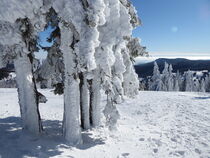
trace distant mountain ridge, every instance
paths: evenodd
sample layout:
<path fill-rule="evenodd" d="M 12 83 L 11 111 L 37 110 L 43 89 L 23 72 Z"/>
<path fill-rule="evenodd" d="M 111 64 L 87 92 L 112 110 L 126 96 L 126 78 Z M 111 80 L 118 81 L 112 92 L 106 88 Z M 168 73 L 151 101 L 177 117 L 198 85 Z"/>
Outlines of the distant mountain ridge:
<path fill-rule="evenodd" d="M 180 73 L 182 73 L 189 70 L 189 69 L 195 71 L 199 71 L 206 70 L 210 71 L 210 60 L 190 60 L 183 58 L 170 59 L 164 58 L 160 58 L 156 60 L 155 60 L 157 63 L 161 72 L 163 72 L 162 71 L 164 67 L 164 63 L 167 62 L 168 64 L 172 64 L 173 68 L 173 72 L 177 72 L 178 69 Z M 153 62 L 148 63 L 136 65 L 134 66 L 137 74 L 139 75 L 137 76 L 144 78 L 153 74 L 154 60 Z"/>

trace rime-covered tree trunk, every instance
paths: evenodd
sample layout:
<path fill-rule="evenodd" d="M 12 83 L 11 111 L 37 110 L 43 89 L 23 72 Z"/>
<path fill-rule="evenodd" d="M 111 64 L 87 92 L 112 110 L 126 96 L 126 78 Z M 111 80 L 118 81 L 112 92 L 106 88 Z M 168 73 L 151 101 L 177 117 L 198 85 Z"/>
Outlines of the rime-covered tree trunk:
<path fill-rule="evenodd" d="M 36 49 L 36 44 L 33 32 L 34 31 L 29 19 L 27 18 L 23 19 L 19 18 L 12 22 L 0 21 L 3 25 L 0 28 L 0 39 L 1 43 L 3 42 L 4 47 L 5 51 L 1 52 L 6 57 L 5 60 L 9 59 L 14 61 L 16 72 L 16 78 L 18 90 L 18 94 L 23 128 L 27 132 L 37 135 L 41 132 L 42 129 L 40 116 L 39 112 L 38 107 L 39 100 L 35 82 L 33 75 L 33 68 L 32 64 L 33 57 L 32 52 Z M 1 40 L 2 37 L 4 37 L 4 40 Z"/>
<path fill-rule="evenodd" d="M 96 78 L 93 78 L 90 82 L 90 122 L 92 127 L 96 127 L 100 125 L 101 112 L 101 108 L 100 104 L 101 100 L 101 91 L 100 93 L 101 88 L 100 77 L 96 77 L 100 75 L 99 74 L 94 77 Z"/>
<path fill-rule="evenodd" d="M 23 124 L 23 129 L 26 131 L 36 135 L 39 134 L 42 130 L 40 115 L 38 107 L 38 98 L 37 91 L 33 76 L 32 65 L 28 56 L 25 52 L 18 52 L 18 53 L 15 60 L 14 61 L 16 73 L 16 79 L 18 90 L 19 103 L 20 105 L 21 116 Z M 23 51 L 21 50 L 20 50 L 18 51 Z"/>
<path fill-rule="evenodd" d="M 116 105 L 113 100 L 113 96 L 112 98 L 113 95 L 111 91 L 106 91 L 107 97 L 107 103 L 105 107 L 104 111 L 103 111 L 106 118 L 106 122 L 109 129 L 110 130 L 115 130 L 116 128 L 117 121 L 120 117 L 120 115 L 117 109 Z"/>
<path fill-rule="evenodd" d="M 75 145 L 80 143 L 81 141 L 80 117 L 79 113 L 80 109 L 80 99 L 79 76 L 77 72 L 77 62 L 76 55 L 74 51 L 74 47 L 76 43 L 75 43 L 73 31 L 68 27 L 64 26 L 62 26 L 61 33 L 61 51 L 63 52 L 64 62 L 65 71 L 64 92 L 64 111 L 63 130 L 65 139 L 71 144 Z"/>
<path fill-rule="evenodd" d="M 81 118 L 81 127 L 84 129 L 89 129 L 90 127 L 90 116 L 89 112 L 90 106 L 90 95 L 89 86 L 86 78 L 83 73 L 80 73 L 80 98 Z"/>

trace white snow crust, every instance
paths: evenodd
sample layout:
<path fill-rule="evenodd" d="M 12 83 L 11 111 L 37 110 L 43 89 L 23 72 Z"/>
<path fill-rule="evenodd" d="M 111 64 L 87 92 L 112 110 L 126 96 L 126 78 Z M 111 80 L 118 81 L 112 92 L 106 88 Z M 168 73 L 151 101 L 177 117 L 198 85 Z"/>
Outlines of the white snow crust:
<path fill-rule="evenodd" d="M 47 97 L 48 101 L 46 104 L 40 104 L 40 110 L 45 131 L 40 138 L 35 138 L 22 133 L 17 93 L 16 89 L 0 89 L 0 157 L 4 158 L 12 157 L 23 158 L 36 157 L 50 157 L 63 158 L 65 157 L 78 158 L 137 158 L 141 157 L 146 158 L 209 158 L 210 152 L 210 95 L 206 93 L 178 92 L 140 92 L 138 96 L 132 100 L 128 99 L 123 103 L 118 106 L 121 117 L 118 122 L 117 131 L 110 132 L 104 125 L 106 120 L 102 117 L 102 126 L 96 129 L 82 133 L 83 140 L 83 144 L 76 147 L 72 147 L 65 144 L 62 135 L 62 130 L 61 123 L 63 116 L 63 96 L 56 96 L 49 90 L 40 91 Z M 105 95 L 102 99 L 103 104 L 102 108 L 104 108 L 106 101 Z"/>

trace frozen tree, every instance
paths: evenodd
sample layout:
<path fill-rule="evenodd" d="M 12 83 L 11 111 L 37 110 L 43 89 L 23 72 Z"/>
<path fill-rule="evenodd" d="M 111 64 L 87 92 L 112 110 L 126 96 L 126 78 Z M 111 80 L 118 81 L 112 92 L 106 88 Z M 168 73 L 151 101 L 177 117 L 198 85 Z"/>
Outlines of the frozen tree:
<path fill-rule="evenodd" d="M 118 118 L 119 118 L 119 114 L 116 107 L 116 103 L 114 101 L 117 97 L 116 93 L 117 89 L 119 89 L 120 82 L 122 78 L 121 76 L 122 70 L 124 73 L 124 64 L 122 62 L 121 47 L 123 46 L 119 43 L 123 43 L 123 34 L 125 34 L 130 30 L 129 26 L 129 22 L 126 18 L 130 16 L 128 15 L 124 18 L 125 22 L 125 24 L 121 21 L 126 9 L 123 7 L 119 0 L 107 0 L 109 1 L 104 1 L 105 3 L 106 8 L 107 12 L 105 12 L 106 21 L 106 25 L 99 26 L 99 30 L 100 34 L 99 38 L 101 42 L 99 46 L 96 50 L 96 61 L 98 66 L 98 70 L 102 84 L 102 87 L 105 92 L 107 96 L 107 104 L 104 110 L 104 114 L 106 118 L 107 122 L 107 124 L 111 130 L 116 123 Z M 118 63 L 122 65 L 123 67 L 119 68 L 115 63 L 115 55 L 117 55 L 120 57 Z M 96 108 L 101 105 L 99 103 L 98 105 L 94 105 L 95 111 L 97 114 L 99 109 L 100 108 Z M 121 24 L 122 24 L 122 28 L 117 31 L 113 28 L 115 28 L 120 25 Z M 98 124 L 100 119 L 99 117 L 97 118 L 93 118 Z M 121 32 L 121 29 L 125 29 L 125 32 Z M 111 81 L 114 79 L 114 82 Z M 112 69 L 114 70 L 112 73 Z"/>
<path fill-rule="evenodd" d="M 133 97 L 137 95 L 138 93 L 139 86 L 139 82 L 137 74 L 136 74 L 134 69 L 133 66 L 132 61 L 131 63 L 130 56 L 128 50 L 123 50 L 123 54 L 124 62 L 126 66 L 126 70 L 124 74 L 123 75 L 124 79 L 123 86 L 124 90 L 124 94 L 129 97 Z"/>
<path fill-rule="evenodd" d="M 141 46 L 140 43 L 140 39 L 138 38 L 128 38 L 129 42 L 128 41 L 127 47 L 129 50 L 131 57 L 132 60 L 134 60 L 133 58 L 141 56 L 147 56 L 148 58 L 149 54 L 146 50 L 146 47 Z"/>
<path fill-rule="evenodd" d="M 133 7 L 129 1 L 125 0 L 121 0 L 120 3 L 117 1 L 110 1 L 110 5 L 111 4 L 115 3 L 115 7 L 113 4 L 113 14 L 119 16 L 119 22 L 115 19 L 116 23 L 110 23 L 110 27 L 112 24 L 112 28 L 118 25 L 122 26 L 119 28 L 115 38 L 116 46 L 114 44 L 114 55 L 117 60 L 115 60 L 114 65 L 112 69 L 112 85 L 108 86 L 110 82 L 107 82 L 106 87 L 108 87 L 107 95 L 108 103 L 104 111 L 105 114 L 108 119 L 108 121 L 111 125 L 115 124 L 117 119 L 119 115 L 116 109 L 115 103 L 121 102 L 123 94 L 129 97 L 134 97 L 138 93 L 139 85 L 138 77 L 135 72 L 132 62 L 132 58 L 137 57 L 135 56 L 146 54 L 145 49 L 140 46 L 139 40 L 131 38 L 131 30 L 136 27 L 140 24 L 140 20 L 139 20 L 134 7 Z M 107 115 L 112 107 L 113 110 L 112 115 Z M 117 18 L 117 17 L 110 17 L 109 21 L 113 21 L 114 18 Z M 120 11 L 118 15 L 116 8 Z"/>
<path fill-rule="evenodd" d="M 149 83 L 149 88 L 150 90 L 161 91 L 161 90 L 166 91 L 173 91 L 174 89 L 174 76 L 172 72 L 173 68 L 172 69 L 172 65 L 168 65 L 165 61 L 165 66 L 161 76 L 159 69 L 159 68 L 156 62 L 154 62 L 153 76 L 152 77 Z M 178 80 L 177 82 L 177 87 L 178 85 Z"/>
<path fill-rule="evenodd" d="M 69 44 L 73 44 L 72 45 L 76 44 L 74 40 L 75 36 L 75 30 L 70 30 L 72 29 L 68 27 L 63 24 L 61 32 L 61 40 L 62 44 L 61 45 L 61 49 L 63 53 L 65 69 L 65 78 L 64 87 L 65 85 L 64 92 L 64 121 L 63 119 L 64 134 L 65 138 L 72 144 L 76 144 L 80 143 L 81 139 L 81 135 L 79 119 L 79 106 L 80 102 L 79 83 L 79 78 L 77 70 L 76 55 L 75 51 L 74 53 L 74 48 L 69 47 Z"/>
<path fill-rule="evenodd" d="M 210 80 L 209 73 L 206 77 L 205 75 L 205 88 L 208 93 L 210 90 Z"/>
<path fill-rule="evenodd" d="M 104 110 L 104 114 L 106 118 L 108 127 L 114 130 L 119 114 L 115 104 L 122 102 L 124 94 L 132 98 L 138 93 L 139 85 L 138 77 L 134 70 L 132 60 L 135 56 L 146 54 L 145 48 L 140 46 L 139 40 L 131 37 L 133 28 L 137 27 L 140 23 L 136 11 L 129 1 L 125 0 L 61 0 L 40 0 L 34 1 L 22 0 L 11 0 L 9 6 L 7 0 L 0 0 L 2 6 L 0 6 L 0 36 L 0 49 L 3 54 L 3 61 L 14 61 L 17 77 L 17 82 L 21 112 L 24 129 L 36 134 L 40 133 L 42 129 L 38 107 L 39 101 L 43 100 L 43 96 L 36 90 L 35 76 L 37 81 L 45 81 L 50 80 L 50 83 L 56 85 L 55 93 L 64 94 L 64 106 L 63 131 L 65 139 L 71 144 L 75 145 L 81 143 L 81 127 L 84 129 L 100 126 L 100 115 L 101 111 L 100 102 L 101 90 L 104 90 L 107 97 L 107 104 Z M 54 43 L 51 48 L 41 48 L 48 52 L 47 58 L 40 67 L 33 54 L 37 49 L 37 35 L 39 31 L 49 26 L 54 29 L 48 40 Z M 12 14 L 7 14 L 9 10 Z"/>
<path fill-rule="evenodd" d="M 94 107 L 94 103 L 100 100 L 98 97 L 100 93 L 100 89 L 95 86 L 101 85 L 98 81 L 99 76 L 94 77 L 96 67 L 95 54 L 96 47 L 100 46 L 99 45 L 99 35 L 98 26 L 105 24 L 105 17 L 103 13 L 105 5 L 102 0 L 98 0 L 93 2 L 84 0 L 79 2 L 77 1 L 66 1 L 62 1 L 63 6 L 60 5 L 60 1 L 56 1 L 53 6 L 58 15 L 60 22 L 59 26 L 61 31 L 61 50 L 63 53 L 65 71 L 64 96 L 64 103 L 65 107 L 64 112 L 64 136 L 70 143 L 75 144 L 81 142 L 80 122 L 79 117 L 81 120 L 81 124 L 82 128 L 87 129 L 92 125 L 94 121 L 93 117 L 100 115 L 95 110 L 93 113 Z M 81 118 L 79 114 L 79 110 L 81 113 Z M 99 91 L 97 95 L 95 91 Z M 97 81 L 93 81 L 94 78 Z"/>
<path fill-rule="evenodd" d="M 36 11 L 41 5 L 40 0 L 35 3 L 31 1 L 10 1 L 9 6 L 7 1 L 1 0 L 0 13 L 0 42 L 3 49 L 2 53 L 4 54 L 4 61 L 13 60 L 15 65 L 16 75 L 18 90 L 19 102 L 20 106 L 21 116 L 23 123 L 23 129 L 28 132 L 35 134 L 39 134 L 42 129 L 40 116 L 38 108 L 39 98 L 39 94 L 36 88 L 35 80 L 33 74 L 33 68 L 34 60 L 33 53 L 36 49 L 36 38 L 35 33 L 37 28 L 39 24 L 37 18 L 38 14 Z"/>
<path fill-rule="evenodd" d="M 206 89 L 205 84 L 205 79 L 203 79 L 205 78 L 201 79 L 200 88 L 200 92 L 206 92 L 206 91 L 205 87 Z"/>
<path fill-rule="evenodd" d="M 133 58 L 137 57 L 138 56 L 147 56 L 148 54 L 145 49 L 147 48 L 141 46 L 140 43 L 139 39 L 135 38 L 132 38 L 131 35 L 129 36 L 127 36 L 126 39 L 128 41 L 127 45 L 127 49 L 122 50 L 124 65 L 126 66 L 126 70 L 123 74 L 124 82 L 123 80 L 124 95 L 128 96 L 129 97 L 135 97 L 136 94 L 138 94 L 139 84 L 139 82 L 137 74 L 135 72 L 132 62 Z M 140 19 L 138 17 L 137 12 L 131 3 L 127 0 L 120 0 L 123 6 L 127 9 L 130 16 L 130 21 L 132 28 L 133 29 L 140 25 L 141 23 Z"/>
<path fill-rule="evenodd" d="M 200 88 L 200 83 L 198 78 L 194 78 L 193 81 L 193 90 L 191 91 L 198 92 L 199 92 L 201 87 Z"/>
<path fill-rule="evenodd" d="M 174 81 L 174 89 L 173 87 L 174 91 L 180 91 L 180 75 L 179 71 L 177 71 Z"/>
<path fill-rule="evenodd" d="M 161 78 L 161 73 L 160 75 L 159 67 L 156 62 L 154 62 L 153 75 L 151 79 L 150 85 L 149 86 L 149 90 L 160 91 L 162 90 L 163 84 Z"/>
<path fill-rule="evenodd" d="M 3 55 L 2 57 L 3 54 L 1 53 L 0 56 L 0 68 L 5 67 L 3 59 Z M 2 52 L 2 51 L 1 49 L 0 51 Z"/>
<path fill-rule="evenodd" d="M 52 31 L 48 38 L 48 42 L 53 42 L 53 45 L 50 47 L 39 46 L 42 47 L 42 49 L 48 52 L 47 57 L 43 62 L 42 64 L 36 72 L 36 77 L 39 82 L 41 82 L 41 87 L 44 88 L 48 87 L 50 88 L 54 87 L 55 88 L 54 93 L 57 94 L 63 94 L 64 67 L 63 60 L 63 55 L 60 49 L 60 42 L 61 44 L 60 37 L 60 29 L 58 26 L 59 20 L 57 14 L 53 8 L 50 8 L 46 14 L 46 27 L 52 29 Z"/>
<path fill-rule="evenodd" d="M 168 80 L 168 84 L 167 88 L 168 86 L 168 91 L 173 91 L 174 89 L 173 90 L 174 87 L 173 74 L 172 72 L 173 70 L 171 63 L 169 66 L 169 74 L 168 78 L 169 76 Z"/>
<path fill-rule="evenodd" d="M 189 92 L 193 91 L 193 85 L 194 87 L 193 82 L 193 76 L 191 71 L 189 69 L 185 74 L 185 91 L 189 91 Z"/>
<path fill-rule="evenodd" d="M 79 82 L 78 65 L 78 61 L 77 57 L 78 53 L 78 49 L 77 44 L 78 44 L 79 36 L 78 31 L 75 25 L 75 21 L 77 20 L 81 21 L 82 15 L 78 12 L 82 10 L 82 6 L 81 3 L 77 3 L 74 1 L 67 1 L 63 0 L 59 5 L 57 0 L 53 5 L 55 10 L 58 14 L 58 17 L 60 17 L 60 22 L 59 26 L 61 30 L 60 32 L 61 34 L 61 47 L 60 47 L 63 54 L 65 72 L 64 91 L 64 113 L 63 128 L 64 136 L 67 141 L 72 144 L 77 144 L 81 142 L 81 134 L 79 114 L 80 106 L 80 99 Z M 60 5 L 61 4 L 63 4 L 63 7 Z M 63 15 L 68 15 L 66 16 Z M 73 15 L 74 17 L 71 16 Z"/>
<path fill-rule="evenodd" d="M 163 91 L 168 91 L 168 85 L 169 79 L 168 81 L 169 77 L 169 66 L 167 62 L 165 62 L 164 68 L 162 72 L 162 77 L 163 87 Z"/>
<path fill-rule="evenodd" d="M 100 106 L 96 105 L 100 103 L 100 80 L 97 78 L 99 77 L 96 69 L 97 67 L 97 63 L 95 58 L 96 54 L 96 49 L 100 44 L 99 37 L 100 33 L 99 31 L 99 27 L 105 24 L 106 20 L 104 12 L 105 10 L 105 4 L 103 0 L 97 0 L 93 2 L 91 1 L 83 1 L 83 7 L 86 12 L 85 16 L 86 18 L 85 28 L 84 33 L 84 37 L 81 41 L 79 46 L 80 48 L 80 53 L 82 58 L 80 58 L 80 67 L 81 71 L 80 76 L 80 81 L 81 81 L 80 85 L 81 91 L 80 89 L 81 97 L 81 121 L 83 129 L 89 129 L 92 125 L 92 127 L 96 127 L 99 125 L 100 113 Z"/>

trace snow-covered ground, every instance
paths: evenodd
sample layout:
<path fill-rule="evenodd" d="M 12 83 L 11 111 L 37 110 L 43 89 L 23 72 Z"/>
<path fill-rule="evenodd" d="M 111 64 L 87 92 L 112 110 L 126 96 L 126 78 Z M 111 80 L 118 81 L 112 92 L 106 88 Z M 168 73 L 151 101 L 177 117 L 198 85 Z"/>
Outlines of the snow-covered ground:
<path fill-rule="evenodd" d="M 0 89 L 0 158 L 16 158 L 37 157 L 42 158 L 53 157 L 76 158 L 174 158 L 178 157 L 185 158 L 210 158 L 210 94 L 204 93 L 161 92 L 140 92 L 136 99 L 132 100 L 127 100 L 122 104 L 118 106 L 121 116 L 118 125 L 118 130 L 112 132 L 108 131 L 103 122 L 101 127 L 97 129 L 83 133 L 83 144 L 77 147 L 73 147 L 66 145 L 61 135 L 63 107 L 63 100 L 62 96 L 56 96 L 49 90 L 41 90 L 47 97 L 49 101 L 45 104 L 40 104 L 40 109 L 45 131 L 40 138 L 31 137 L 21 131 L 21 123 L 18 104 L 17 93 L 15 89 Z"/>

